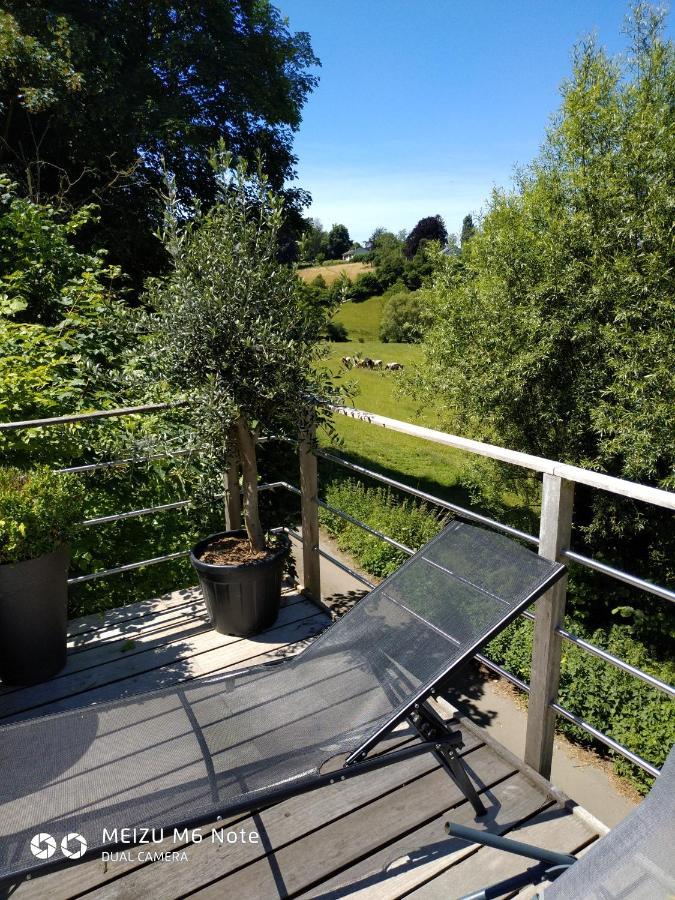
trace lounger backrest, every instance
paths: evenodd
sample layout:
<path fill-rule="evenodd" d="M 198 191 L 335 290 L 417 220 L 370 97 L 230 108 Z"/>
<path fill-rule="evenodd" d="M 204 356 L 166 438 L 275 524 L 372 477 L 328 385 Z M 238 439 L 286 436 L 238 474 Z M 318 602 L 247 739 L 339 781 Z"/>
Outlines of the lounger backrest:
<path fill-rule="evenodd" d="M 321 636 L 297 660 L 298 665 L 324 654 L 347 654 L 351 664 L 367 666 L 371 678 L 375 676 L 389 696 L 391 705 L 385 715 L 391 722 L 424 693 L 468 659 L 564 573 L 564 566 L 541 557 L 507 537 L 454 520 L 442 532 Z M 374 734 L 382 728 L 382 721 L 372 722 Z"/>

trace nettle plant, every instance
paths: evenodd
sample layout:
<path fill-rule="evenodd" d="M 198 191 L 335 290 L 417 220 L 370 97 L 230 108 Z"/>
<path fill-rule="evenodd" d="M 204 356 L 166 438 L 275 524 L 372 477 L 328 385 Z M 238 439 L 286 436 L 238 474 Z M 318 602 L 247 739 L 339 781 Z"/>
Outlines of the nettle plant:
<path fill-rule="evenodd" d="M 265 550 L 266 544 L 258 509 L 257 445 L 261 434 L 272 434 L 297 440 L 300 431 L 326 419 L 314 399 L 330 392 L 330 375 L 316 366 L 328 311 L 309 301 L 293 268 L 277 261 L 278 238 L 284 217 L 283 200 L 271 190 L 260 162 L 254 171 L 221 149 L 211 157 L 218 188 L 217 202 L 207 212 L 185 210 L 177 200 L 174 182 L 169 177 L 163 239 L 172 261 L 171 274 L 149 286 L 153 309 L 150 344 L 154 370 L 173 397 L 185 401 L 186 424 L 193 433 L 209 472 L 220 478 L 234 465 L 242 480 L 244 521 L 252 550 Z"/>

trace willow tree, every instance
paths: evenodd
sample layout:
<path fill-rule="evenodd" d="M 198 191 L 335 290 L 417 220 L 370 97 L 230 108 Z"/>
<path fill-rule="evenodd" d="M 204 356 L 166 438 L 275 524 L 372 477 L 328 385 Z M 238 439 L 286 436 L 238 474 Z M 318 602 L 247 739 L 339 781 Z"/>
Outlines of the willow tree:
<path fill-rule="evenodd" d="M 575 49 L 572 75 L 562 88 L 562 104 L 537 159 L 519 175 L 515 191 L 494 191 L 476 234 L 463 245 L 461 260 L 437 255 L 433 286 L 427 297 L 435 323 L 425 340 L 426 364 L 421 387 L 428 397 L 441 397 L 455 427 L 467 435 L 666 488 L 675 487 L 675 435 L 673 430 L 675 334 L 675 247 L 673 239 L 673 197 L 675 193 L 675 49 L 664 36 L 662 15 L 642 5 L 636 7 L 630 24 L 631 46 L 628 55 L 612 60 L 590 39 Z M 607 559 L 664 581 L 673 575 L 667 545 L 672 533 L 664 513 L 583 488 L 577 490 L 576 518 L 580 528 L 576 538 Z"/>

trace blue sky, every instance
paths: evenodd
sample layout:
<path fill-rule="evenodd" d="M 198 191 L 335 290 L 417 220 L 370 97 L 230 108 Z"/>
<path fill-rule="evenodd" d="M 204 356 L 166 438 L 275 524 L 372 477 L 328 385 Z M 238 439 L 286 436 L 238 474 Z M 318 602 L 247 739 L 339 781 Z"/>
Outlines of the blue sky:
<path fill-rule="evenodd" d="M 479 212 L 494 185 L 508 186 L 515 165 L 527 163 L 537 153 L 550 118 L 559 105 L 559 85 L 571 71 L 570 53 L 575 42 L 591 31 L 612 54 L 625 48 L 622 28 L 628 7 L 620 0 L 339 0 L 274 0 L 293 30 L 309 31 L 316 55 L 321 59 L 320 84 L 308 100 L 294 148 L 299 159 L 297 183 L 311 192 L 314 200 L 308 214 L 320 218 L 325 228 L 337 221 L 346 224 L 353 239 L 364 241 L 376 226 L 410 230 L 420 217 L 441 213 L 450 232 L 459 232 L 464 214 Z"/>

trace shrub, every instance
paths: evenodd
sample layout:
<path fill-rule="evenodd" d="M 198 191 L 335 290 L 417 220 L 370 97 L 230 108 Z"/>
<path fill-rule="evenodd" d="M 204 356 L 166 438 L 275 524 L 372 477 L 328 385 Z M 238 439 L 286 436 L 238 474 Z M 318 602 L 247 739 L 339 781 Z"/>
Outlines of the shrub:
<path fill-rule="evenodd" d="M 36 558 L 55 550 L 73 537 L 83 516 L 84 490 L 81 482 L 74 476 L 54 474 L 46 465 L 27 472 L 11 467 L 0 468 L 0 564 L 15 563 Z"/>
<path fill-rule="evenodd" d="M 355 480 L 347 479 L 330 481 L 326 489 L 326 499 L 328 503 L 416 550 L 442 529 L 446 521 L 425 505 L 409 500 L 398 500 L 390 490 L 382 488 L 370 488 Z M 372 575 L 383 578 L 395 571 L 408 557 L 401 551 L 328 511 L 321 510 L 321 523 L 335 536 L 340 549 L 351 554 Z"/>
<path fill-rule="evenodd" d="M 383 309 L 379 332 L 380 340 L 384 342 L 407 343 L 415 343 L 420 341 L 423 333 L 423 306 L 417 294 L 404 291 L 392 295 L 385 304 Z"/>
<path fill-rule="evenodd" d="M 381 294 L 382 288 L 379 279 L 373 272 L 362 272 L 357 277 L 349 289 L 349 298 L 354 302 L 360 302 L 365 300 L 374 295 Z"/>
<path fill-rule="evenodd" d="M 563 643 L 559 703 L 657 766 L 662 764 L 675 738 L 675 707 L 666 695 L 569 643 Z M 629 625 L 613 625 L 609 631 L 597 630 L 589 634 L 578 621 L 569 627 L 574 633 L 620 658 L 668 683 L 674 681 L 675 667 L 671 662 L 657 662 L 650 658 L 646 650 L 629 632 Z M 529 681 L 532 649 L 532 622 L 517 620 L 488 645 L 485 655 L 525 681 Z M 651 777 L 618 755 L 614 759 L 615 771 L 625 776 L 644 794 L 651 785 Z M 557 727 L 576 742 L 604 751 L 587 732 L 560 718 Z"/>
<path fill-rule="evenodd" d="M 348 334 L 346 326 L 341 322 L 332 320 L 327 323 L 326 332 L 326 336 L 328 340 L 336 342 L 346 342 L 348 339 Z"/>

